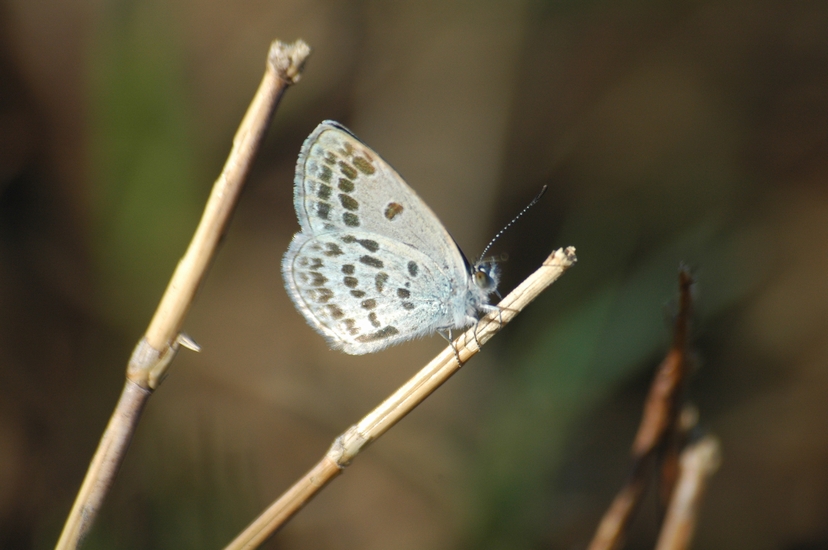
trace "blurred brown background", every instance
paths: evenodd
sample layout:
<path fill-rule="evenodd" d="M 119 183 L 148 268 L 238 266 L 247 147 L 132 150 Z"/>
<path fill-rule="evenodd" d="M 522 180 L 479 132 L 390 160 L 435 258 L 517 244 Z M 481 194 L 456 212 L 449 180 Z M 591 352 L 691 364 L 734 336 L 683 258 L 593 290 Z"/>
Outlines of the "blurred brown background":
<path fill-rule="evenodd" d="M 544 200 L 508 233 L 491 253 L 509 253 L 501 290 L 507 292 L 557 246 L 576 245 L 580 262 L 442 389 L 363 455 L 268 544 L 268 548 L 464 549 L 583 548 L 622 481 L 646 386 L 669 340 L 679 264 L 691 266 L 698 280 L 694 348 L 699 361 L 688 395 L 700 408 L 702 427 L 722 439 L 724 461 L 706 497 L 694 548 L 828 549 L 828 3 L 724 0 L 671 2 L 425 1 L 79 2 L 8 0 L 0 3 L 0 548 L 51 548 L 122 385 L 125 366 L 190 235 L 260 76 L 270 40 L 303 38 L 315 49 L 300 83 L 287 93 L 216 261 L 184 328 L 204 349 L 181 353 L 149 408 L 86 548 L 219 548 L 323 454 L 334 437 L 361 417 L 445 345 L 437 336 L 362 358 L 331 352 L 288 302 L 279 271 L 280 258 L 297 226 L 291 200 L 294 162 L 303 138 L 324 118 L 340 120 L 396 167 L 430 205 L 470 257 L 540 189 L 551 186 Z M 656 508 L 646 502 L 628 548 L 652 548 Z"/>

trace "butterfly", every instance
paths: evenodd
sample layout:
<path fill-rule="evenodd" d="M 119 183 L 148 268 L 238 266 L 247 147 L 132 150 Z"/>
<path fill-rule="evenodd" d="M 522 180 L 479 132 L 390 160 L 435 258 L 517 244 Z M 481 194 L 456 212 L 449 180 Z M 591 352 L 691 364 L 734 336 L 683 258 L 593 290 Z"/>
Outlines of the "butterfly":
<path fill-rule="evenodd" d="M 309 325 L 323 335 L 331 347 L 353 355 L 372 353 L 402 342 L 437 332 L 446 333 L 471 326 L 484 314 L 498 309 L 489 304 L 489 296 L 497 290 L 498 268 L 495 262 L 470 263 L 434 213 L 392 167 L 341 124 L 325 120 L 306 139 L 299 154 L 294 183 L 294 204 L 301 231 L 295 234 L 282 260 L 282 272 L 288 294 Z"/>

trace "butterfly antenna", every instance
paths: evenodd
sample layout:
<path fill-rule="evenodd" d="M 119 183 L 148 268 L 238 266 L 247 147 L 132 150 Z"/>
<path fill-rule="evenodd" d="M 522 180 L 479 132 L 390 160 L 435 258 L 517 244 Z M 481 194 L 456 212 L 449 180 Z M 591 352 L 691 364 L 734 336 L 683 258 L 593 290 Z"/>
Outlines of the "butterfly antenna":
<path fill-rule="evenodd" d="M 491 247 L 505 232 L 508 229 L 532 207 L 537 203 L 547 190 L 548 186 L 544 185 L 536 197 L 527 205 L 523 209 L 520 213 L 519 213 L 494 236 L 484 249 L 475 263 L 476 266 L 484 257 L 486 253 Z"/>

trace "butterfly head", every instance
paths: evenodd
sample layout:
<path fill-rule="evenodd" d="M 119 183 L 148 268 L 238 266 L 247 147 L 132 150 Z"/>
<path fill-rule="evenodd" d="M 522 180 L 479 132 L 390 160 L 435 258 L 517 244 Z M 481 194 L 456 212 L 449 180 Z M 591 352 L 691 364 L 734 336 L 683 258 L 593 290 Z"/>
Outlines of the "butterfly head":
<path fill-rule="evenodd" d="M 470 269 L 471 276 L 477 289 L 487 298 L 489 294 L 495 293 L 500 296 L 497 292 L 497 287 L 499 280 L 499 274 L 498 259 L 494 258 L 484 259 L 486 253 L 504 232 L 511 226 L 533 206 L 543 196 L 547 189 L 547 185 L 544 185 L 538 195 L 516 216 L 504 227 L 495 236 L 486 246 L 481 254 L 480 258 Z M 503 260 L 507 259 L 505 254 L 499 259 Z M 466 259 L 466 261 L 467 268 L 470 265 Z"/>
<path fill-rule="evenodd" d="M 499 282 L 499 267 L 496 261 L 492 260 L 486 260 L 477 263 L 472 270 L 472 276 L 475 286 L 482 291 L 484 291 L 487 295 L 493 293 L 497 292 L 497 286 Z"/>

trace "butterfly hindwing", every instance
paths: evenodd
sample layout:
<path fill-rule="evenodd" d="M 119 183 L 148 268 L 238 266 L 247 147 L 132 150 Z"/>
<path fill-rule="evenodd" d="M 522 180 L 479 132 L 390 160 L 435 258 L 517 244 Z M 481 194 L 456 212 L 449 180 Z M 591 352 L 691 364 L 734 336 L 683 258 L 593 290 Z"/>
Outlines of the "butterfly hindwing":
<path fill-rule="evenodd" d="M 332 347 L 354 354 L 370 353 L 405 340 L 429 334 L 439 327 L 446 315 L 446 303 L 440 297 L 450 290 L 443 287 L 447 278 L 430 258 L 414 250 L 406 250 L 405 256 L 398 255 L 396 241 L 372 233 L 355 232 L 328 233 L 310 238 L 301 233 L 293 239 L 283 264 L 283 271 L 292 299 L 311 325 L 327 338 Z"/>

